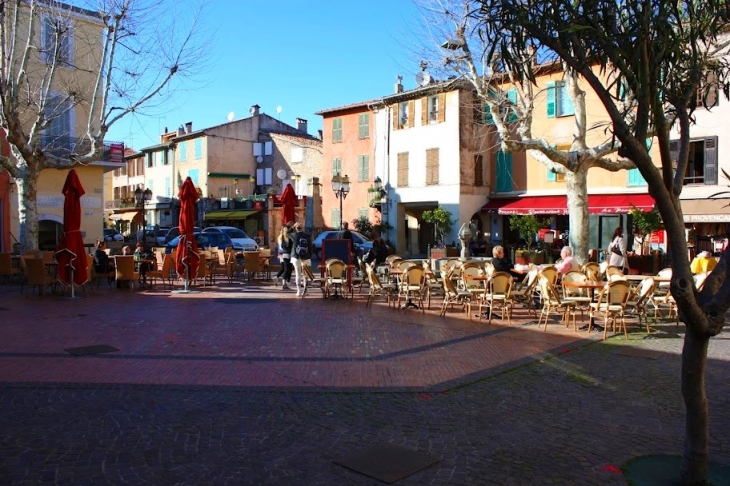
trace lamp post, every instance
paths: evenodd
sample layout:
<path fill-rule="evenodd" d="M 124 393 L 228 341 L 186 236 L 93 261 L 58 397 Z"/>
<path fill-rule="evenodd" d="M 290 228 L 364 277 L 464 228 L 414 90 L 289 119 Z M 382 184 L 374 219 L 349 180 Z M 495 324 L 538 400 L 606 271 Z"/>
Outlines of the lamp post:
<path fill-rule="evenodd" d="M 340 226 L 341 231 L 344 227 L 343 208 L 343 202 L 350 190 L 350 183 L 349 179 L 347 175 L 343 176 L 338 174 L 332 177 L 332 188 L 340 202 L 340 215 L 341 219 Z"/>
<path fill-rule="evenodd" d="M 152 191 L 148 188 L 143 190 L 140 184 L 134 192 L 135 199 L 139 208 L 142 212 L 143 217 L 142 224 L 142 240 L 144 243 L 144 233 L 146 229 L 147 224 L 146 218 L 146 214 L 144 208 L 144 204 L 152 199 Z"/>

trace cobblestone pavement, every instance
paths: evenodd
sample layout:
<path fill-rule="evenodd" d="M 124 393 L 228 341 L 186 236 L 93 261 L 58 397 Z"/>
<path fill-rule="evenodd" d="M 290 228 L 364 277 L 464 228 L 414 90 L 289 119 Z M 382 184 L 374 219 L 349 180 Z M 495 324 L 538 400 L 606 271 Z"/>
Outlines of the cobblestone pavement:
<path fill-rule="evenodd" d="M 404 479 L 396 484 L 602 485 L 627 484 L 617 468 L 636 455 L 682 452 L 684 421 L 679 379 L 682 330 L 671 323 L 660 325 L 650 337 L 634 328 L 629 341 L 620 336 L 599 342 L 597 333 L 573 332 L 554 322 L 543 333 L 520 308 L 511 326 L 465 319 L 457 308 L 440 319 L 434 311 L 395 310 L 382 302 L 366 310 L 362 297 L 350 301 L 324 301 L 313 294 L 301 300 L 270 285 L 228 284 L 185 295 L 100 289 L 75 302 L 56 297 L 20 297 L 17 287 L 0 285 L 0 484 L 131 485 L 283 484 L 382 484 L 376 480 L 347 469 L 333 462 L 385 441 L 437 456 L 439 463 Z M 723 335 L 711 341 L 706 380 L 711 413 L 711 460 L 730 464 L 730 394 L 725 386 L 730 369 L 730 339 Z M 71 357 L 63 349 L 94 344 L 112 344 L 119 352 L 85 357 Z M 656 360 L 615 354 L 628 345 L 664 352 Z"/>

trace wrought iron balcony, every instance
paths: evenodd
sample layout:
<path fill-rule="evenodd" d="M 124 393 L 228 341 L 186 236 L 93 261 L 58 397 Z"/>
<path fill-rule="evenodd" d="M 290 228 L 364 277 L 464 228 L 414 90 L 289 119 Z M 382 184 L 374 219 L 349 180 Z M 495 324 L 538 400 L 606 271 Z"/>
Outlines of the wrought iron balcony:
<path fill-rule="evenodd" d="M 43 135 L 41 145 L 44 153 L 51 156 L 64 159 L 69 159 L 75 156 L 82 156 L 88 153 L 91 149 L 91 141 L 85 138 L 77 138 L 65 136 L 57 136 Z M 109 142 L 105 141 L 103 144 L 102 154 L 98 161 L 123 162 L 123 144 L 119 142 Z M 118 148 L 121 146 L 121 154 Z"/>

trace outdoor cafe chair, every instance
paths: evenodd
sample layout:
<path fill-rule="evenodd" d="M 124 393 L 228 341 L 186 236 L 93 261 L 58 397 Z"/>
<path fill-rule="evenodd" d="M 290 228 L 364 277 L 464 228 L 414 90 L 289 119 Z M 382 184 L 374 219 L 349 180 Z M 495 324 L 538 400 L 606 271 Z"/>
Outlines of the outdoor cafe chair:
<path fill-rule="evenodd" d="M 388 265 L 392 267 L 392 263 L 396 260 L 400 260 L 403 259 L 399 256 L 394 254 L 386 257 L 385 262 Z"/>
<path fill-rule="evenodd" d="M 216 267 L 209 270 L 212 279 L 218 276 L 224 277 L 231 283 L 233 282 L 235 262 L 235 253 L 230 252 L 225 254 L 223 264 L 219 263 Z M 218 253 L 223 255 L 223 252 Z"/>
<path fill-rule="evenodd" d="M 138 283 L 139 273 L 134 271 L 134 255 L 117 255 L 114 257 L 115 263 L 115 277 L 118 287 L 121 282 L 129 282 L 132 287 L 136 287 Z"/>
<path fill-rule="evenodd" d="M 538 330 L 544 317 L 545 321 L 543 331 L 547 330 L 547 326 L 551 312 L 555 312 L 562 315 L 562 321 L 567 328 L 571 315 L 573 319 L 574 330 L 577 330 L 575 319 L 575 311 L 577 306 L 577 302 L 568 300 L 561 299 L 559 294 L 549 278 L 541 275 L 538 279 L 538 285 L 540 289 L 542 304 L 542 310 L 538 320 Z"/>
<path fill-rule="evenodd" d="M 624 276 L 624 272 L 623 271 L 620 267 L 616 266 L 608 266 L 605 272 L 606 280 L 611 281 L 612 277 L 616 276 L 617 275 L 622 277 Z"/>
<path fill-rule="evenodd" d="M 625 315 L 627 302 L 631 296 L 631 288 L 629 282 L 624 280 L 617 280 L 608 283 L 601 291 L 598 297 L 598 301 L 590 304 L 589 332 L 597 314 L 603 318 L 604 332 L 604 340 L 606 339 L 609 325 L 610 324 L 614 333 L 618 322 L 619 332 L 623 328 L 627 340 L 628 334 L 625 323 Z"/>
<path fill-rule="evenodd" d="M 467 291 L 457 289 L 453 282 L 452 276 L 452 272 L 447 272 L 449 273 L 443 274 L 442 283 L 444 290 L 444 299 L 439 314 L 441 317 L 445 316 L 446 311 L 449 306 L 453 309 L 453 304 L 458 304 L 462 305 L 462 309 L 466 309 L 470 314 L 470 304 L 471 294 Z"/>
<path fill-rule="evenodd" d="M 311 287 L 315 286 L 319 287 L 323 294 L 324 297 L 325 293 L 325 286 L 324 288 L 325 279 L 321 277 L 315 277 L 310 266 L 303 264 L 302 267 L 303 276 L 306 281 L 306 288 L 308 289 Z"/>
<path fill-rule="evenodd" d="M 374 299 L 380 296 L 385 296 L 389 307 L 391 306 L 391 302 L 395 302 L 395 292 L 396 288 L 395 284 L 389 283 L 382 283 L 376 273 L 371 268 L 367 268 L 367 275 L 369 282 L 369 289 L 366 303 L 366 307 L 371 306 Z"/>
<path fill-rule="evenodd" d="M 15 276 L 19 278 L 22 276 L 20 268 L 15 267 L 12 262 L 12 257 L 10 253 L 0 253 L 0 275 L 6 282 L 11 282 Z"/>
<path fill-rule="evenodd" d="M 26 272 L 26 278 L 25 283 L 33 290 L 37 287 L 40 295 L 44 295 L 47 287 L 51 286 L 56 282 L 55 278 L 47 274 L 44 262 L 42 258 L 25 258 Z"/>
<path fill-rule="evenodd" d="M 246 273 L 248 280 L 255 278 L 257 274 L 258 274 L 262 271 L 261 262 L 258 251 L 243 251 L 244 261 L 244 272 Z"/>
<path fill-rule="evenodd" d="M 512 308 L 514 301 L 511 295 L 511 291 L 513 283 L 513 279 L 511 274 L 507 272 L 495 272 L 489 281 L 489 288 L 487 292 L 480 296 L 478 294 L 476 300 L 479 304 L 478 314 L 480 321 L 483 316 L 482 307 L 485 307 L 489 315 L 487 324 L 491 324 L 493 313 L 496 308 L 501 309 L 501 320 L 503 324 L 505 313 L 507 316 L 508 322 L 511 326 L 511 318 Z"/>
<path fill-rule="evenodd" d="M 603 260 L 599 265 L 599 269 L 596 281 L 601 281 L 605 279 L 606 277 L 606 272 L 609 265 L 608 260 Z"/>
<path fill-rule="evenodd" d="M 431 270 L 428 260 L 424 260 L 423 264 L 425 280 L 424 284 L 424 288 L 426 295 L 427 305 L 430 310 L 431 306 L 431 299 L 432 295 L 437 294 L 443 294 L 443 288 L 442 284 L 436 276 Z"/>
<path fill-rule="evenodd" d="M 334 259 L 329 261 L 326 266 L 325 279 L 325 297 L 328 298 L 338 296 L 346 297 L 347 287 L 347 265 L 342 260 Z"/>
<path fill-rule="evenodd" d="M 538 275 L 547 278 L 548 280 L 553 286 L 557 285 L 558 277 L 559 277 L 559 273 L 557 269 L 554 265 L 548 265 L 540 268 Z"/>
<path fill-rule="evenodd" d="M 581 288 L 572 287 L 564 284 L 569 283 L 584 283 L 588 281 L 588 277 L 583 272 L 577 271 L 571 271 L 562 276 L 562 280 L 563 300 L 576 302 L 576 310 L 580 310 L 582 319 L 585 314 L 585 311 L 589 311 L 589 305 L 592 301 L 592 290 Z"/>
<path fill-rule="evenodd" d="M 654 311 L 654 319 L 655 323 L 660 317 L 660 313 L 666 310 L 668 319 L 675 318 L 677 326 L 679 325 L 677 304 L 674 298 L 672 297 L 671 292 L 662 293 L 658 292 L 659 286 L 658 284 L 651 298 Z"/>
<path fill-rule="evenodd" d="M 398 306 L 400 306 L 400 300 L 402 295 L 405 300 L 404 309 L 407 309 L 413 302 L 414 297 L 418 300 L 420 309 L 425 312 L 423 305 L 424 281 L 425 272 L 422 266 L 415 265 L 407 268 L 401 277 L 398 286 Z"/>
<path fill-rule="evenodd" d="M 642 318 L 644 319 L 646 326 L 647 333 L 651 333 L 648 320 L 646 316 L 647 312 L 647 307 L 652 297 L 656 284 L 653 278 L 649 277 L 641 281 L 641 282 L 630 298 L 626 306 L 632 314 L 636 315 L 640 326 L 642 323 Z"/>
<path fill-rule="evenodd" d="M 474 279 L 474 277 L 483 277 L 486 273 L 480 265 L 466 265 L 462 267 L 460 284 L 462 289 L 466 290 L 473 294 L 476 298 L 484 294 L 486 290 L 485 281 Z"/>
<path fill-rule="evenodd" d="M 147 279 L 150 279 L 150 283 L 154 283 L 157 279 L 161 279 L 163 286 L 164 290 L 166 280 L 171 289 L 172 287 L 172 273 L 174 269 L 174 260 L 170 254 L 165 254 L 162 263 L 159 270 L 155 270 L 147 271 L 146 276 Z"/>
<path fill-rule="evenodd" d="M 581 270 L 586 276 L 589 281 L 600 281 L 601 279 L 599 278 L 600 270 L 599 264 L 595 262 L 588 262 L 583 265 Z"/>
<path fill-rule="evenodd" d="M 669 290 L 670 286 L 670 282 L 666 281 L 667 282 L 658 282 L 655 291 L 656 294 L 666 294 Z M 656 277 L 664 279 L 671 279 L 673 273 L 672 268 L 664 268 L 657 273 Z"/>
<path fill-rule="evenodd" d="M 532 267 L 525 276 L 522 281 L 518 282 L 511 291 L 511 295 L 514 301 L 524 303 L 528 310 L 528 313 L 531 312 L 537 317 L 537 313 L 535 307 L 534 302 L 536 295 L 539 267 Z"/>

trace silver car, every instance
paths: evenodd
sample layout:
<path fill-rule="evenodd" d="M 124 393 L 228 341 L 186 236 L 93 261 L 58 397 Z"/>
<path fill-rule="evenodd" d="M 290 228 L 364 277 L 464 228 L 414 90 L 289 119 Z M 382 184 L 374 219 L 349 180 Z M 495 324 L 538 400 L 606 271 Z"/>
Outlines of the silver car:
<path fill-rule="evenodd" d="M 234 249 L 237 251 L 254 251 L 258 250 L 258 244 L 252 239 L 241 229 L 231 226 L 213 226 L 204 229 L 201 233 L 222 233 L 228 235 L 232 240 Z"/>

